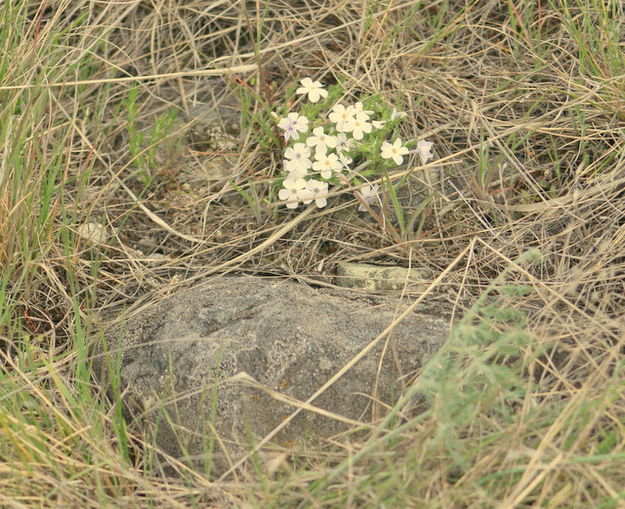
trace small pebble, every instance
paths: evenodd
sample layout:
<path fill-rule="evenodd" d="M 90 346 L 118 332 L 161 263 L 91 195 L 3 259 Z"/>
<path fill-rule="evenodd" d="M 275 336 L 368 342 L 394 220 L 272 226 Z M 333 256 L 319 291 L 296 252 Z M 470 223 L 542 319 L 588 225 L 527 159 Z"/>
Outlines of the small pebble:
<path fill-rule="evenodd" d="M 78 226 L 77 230 L 77 234 L 81 237 L 94 243 L 101 244 L 105 244 L 109 237 L 108 231 L 106 227 L 98 223 L 86 223 Z"/>

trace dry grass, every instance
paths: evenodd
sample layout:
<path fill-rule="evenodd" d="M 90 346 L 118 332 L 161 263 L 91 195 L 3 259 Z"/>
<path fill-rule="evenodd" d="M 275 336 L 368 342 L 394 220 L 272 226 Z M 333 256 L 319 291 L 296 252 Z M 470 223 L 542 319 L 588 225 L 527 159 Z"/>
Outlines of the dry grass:
<path fill-rule="evenodd" d="M 159 507 L 256 507 L 619 507 L 623 505 L 625 427 L 623 352 L 625 293 L 625 70 L 622 5 L 616 1 L 367 1 L 171 1 L 104 3 L 59 0 L 54 2 L 0 1 L 0 328 L 0 504 L 9 507 Z M 293 455 L 262 472 L 247 463 L 232 477 L 215 481 L 189 472 L 184 485 L 152 473 L 153 452 L 136 431 L 126 429 L 118 403 L 101 402 L 90 388 L 89 349 L 98 320 L 226 272 L 283 276 L 314 284 L 331 285 L 336 263 L 359 260 L 425 267 L 442 276 L 419 308 L 443 307 L 461 322 L 438 360 L 447 375 L 427 367 L 384 424 L 394 429 L 357 442 L 343 436 L 315 456 Z M 426 138 L 435 142 L 437 159 L 426 168 L 411 163 L 402 201 L 404 217 L 415 216 L 411 226 L 401 230 L 390 202 L 381 209 L 382 224 L 356 210 L 358 201 L 349 193 L 341 193 L 323 210 L 289 213 L 274 201 L 272 184 L 280 173 L 280 149 L 270 147 L 269 111 L 282 100 L 287 86 L 307 75 L 331 84 L 341 78 L 349 94 L 382 94 L 390 104 L 402 103 L 409 117 L 400 130 L 402 139 Z M 190 144 L 186 133 L 196 104 L 234 99 L 242 111 L 245 129 L 234 149 Z M 106 226 L 111 237 L 95 245 L 77 235 L 78 226 L 92 222 Z M 538 249 L 540 260 L 525 260 L 525 252 Z M 228 182 L 247 193 L 248 202 Z"/>

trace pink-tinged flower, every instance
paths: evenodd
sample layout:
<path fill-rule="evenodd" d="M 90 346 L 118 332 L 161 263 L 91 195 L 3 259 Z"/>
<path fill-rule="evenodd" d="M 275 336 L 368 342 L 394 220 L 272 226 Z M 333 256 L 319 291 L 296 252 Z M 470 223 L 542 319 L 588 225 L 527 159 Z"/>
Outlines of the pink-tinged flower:
<path fill-rule="evenodd" d="M 333 171 L 340 171 L 342 166 L 338 159 L 338 157 L 335 153 L 328 154 L 324 151 L 319 150 L 315 154 L 315 158 L 316 160 L 313 164 L 313 170 L 319 172 L 322 178 L 327 179 L 331 178 Z"/>
<path fill-rule="evenodd" d="M 359 192 L 355 192 L 362 200 L 370 206 L 376 204 L 379 200 L 379 185 L 375 184 L 375 185 L 366 184 L 361 187 Z M 361 202 L 357 211 L 366 211 L 367 209 Z"/>
<path fill-rule="evenodd" d="M 352 125 L 355 119 L 354 116 L 355 112 L 353 106 L 348 106 L 347 108 L 341 104 L 336 104 L 333 109 L 329 116 L 330 121 L 334 123 L 338 132 L 351 132 L 353 128 Z"/>
<path fill-rule="evenodd" d="M 285 151 L 285 158 L 291 161 L 296 165 L 298 165 L 305 169 L 308 169 L 312 167 L 312 163 L 310 159 L 311 149 L 303 143 L 296 143 L 291 147 L 287 147 Z"/>
<path fill-rule="evenodd" d="M 306 181 L 302 178 L 288 178 L 283 181 L 283 189 L 281 189 L 278 194 L 280 200 L 288 201 L 286 207 L 290 209 L 294 209 L 298 207 L 299 203 L 299 192 L 306 187 Z"/>
<path fill-rule="evenodd" d="M 430 142 L 425 140 L 420 140 L 417 144 L 416 148 L 410 152 L 415 153 L 419 155 L 422 163 L 424 165 L 431 159 L 434 157 L 431 151 L 434 142 Z"/>
<path fill-rule="evenodd" d="M 328 94 L 327 90 L 323 89 L 323 85 L 318 81 L 312 81 L 312 79 L 307 77 L 301 80 L 300 83 L 303 86 L 296 90 L 296 94 L 307 94 L 310 101 L 314 103 L 318 102 L 321 97 L 327 98 Z"/>
<path fill-rule="evenodd" d="M 343 133 L 338 133 L 336 137 L 337 143 L 336 148 L 337 152 L 349 151 L 352 146 L 353 146 L 354 142 L 353 138 L 349 138 Z"/>
<path fill-rule="evenodd" d="M 328 183 L 326 182 L 318 181 L 314 179 L 310 179 L 306 184 L 306 188 L 301 191 L 299 195 L 304 204 L 308 204 L 315 200 L 316 206 L 321 209 L 327 205 Z"/>
<path fill-rule="evenodd" d="M 291 138 L 297 140 L 300 136 L 299 132 L 307 132 L 308 128 L 308 118 L 304 116 L 300 116 L 298 113 L 294 112 L 288 114 L 286 118 L 282 118 L 278 123 L 278 127 L 284 130 L 285 141 L 287 141 Z"/>
<path fill-rule="evenodd" d="M 381 149 L 381 154 L 382 158 L 387 159 L 392 158 L 397 165 L 402 164 L 403 160 L 403 156 L 409 153 L 408 148 L 402 146 L 402 142 L 400 138 L 397 138 L 393 144 L 386 142 L 383 143 Z"/>
<path fill-rule="evenodd" d="M 324 127 L 318 127 L 313 130 L 313 136 L 309 136 L 306 140 L 306 144 L 310 147 L 316 147 L 316 150 L 321 150 L 325 151 L 328 147 L 332 148 L 336 147 L 337 143 L 337 139 L 333 136 L 324 134 Z"/>

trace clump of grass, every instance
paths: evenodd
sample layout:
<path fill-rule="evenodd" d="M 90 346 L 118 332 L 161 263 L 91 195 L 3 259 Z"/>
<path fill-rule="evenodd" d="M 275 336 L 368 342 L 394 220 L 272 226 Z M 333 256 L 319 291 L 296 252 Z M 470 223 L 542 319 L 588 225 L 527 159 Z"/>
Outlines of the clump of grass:
<path fill-rule="evenodd" d="M 153 125 L 146 129 L 142 129 L 137 124 L 140 88 L 134 85 L 129 91 L 126 99 L 123 104 L 127 123 L 128 149 L 132 158 L 132 165 L 136 168 L 136 172 L 132 174 L 137 176 L 142 185 L 147 188 L 151 185 L 159 166 L 160 161 L 157 156 L 159 151 L 159 144 L 166 143 L 167 137 L 171 132 L 179 112 L 174 109 L 168 111 L 157 117 Z"/>

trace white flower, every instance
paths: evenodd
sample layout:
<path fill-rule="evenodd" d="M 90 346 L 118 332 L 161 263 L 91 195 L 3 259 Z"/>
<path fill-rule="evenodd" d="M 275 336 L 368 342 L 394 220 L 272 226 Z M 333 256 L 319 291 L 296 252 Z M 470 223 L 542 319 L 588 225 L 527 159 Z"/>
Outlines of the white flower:
<path fill-rule="evenodd" d="M 278 196 L 280 200 L 289 201 L 285 206 L 290 209 L 295 209 L 299 204 L 299 192 L 306 187 L 306 181 L 302 178 L 286 178 L 283 183 L 284 189 L 279 190 Z"/>
<path fill-rule="evenodd" d="M 340 153 L 338 156 L 341 163 L 342 167 L 340 171 L 349 170 L 349 165 L 353 162 L 352 158 L 344 154 Z"/>
<path fill-rule="evenodd" d="M 310 159 L 311 149 L 303 143 L 296 143 L 291 147 L 286 148 L 284 156 L 289 160 L 305 169 L 308 169 L 312 167 L 312 163 Z"/>
<path fill-rule="evenodd" d="M 298 131 L 305 132 L 308 130 L 308 118 L 304 116 L 301 116 L 297 113 L 293 112 L 288 114 L 286 118 L 282 118 L 278 124 L 278 126 L 285 131 L 284 135 L 287 142 L 291 137 L 296 141 L 299 137 Z"/>
<path fill-rule="evenodd" d="M 404 118 L 408 115 L 407 114 L 406 112 L 400 112 L 393 108 L 390 119 L 391 121 L 395 120 L 399 118 Z"/>
<path fill-rule="evenodd" d="M 306 141 L 306 145 L 310 147 L 316 146 L 316 150 L 325 150 L 329 147 L 330 148 L 334 148 L 337 144 L 337 140 L 334 136 L 326 135 L 323 127 L 318 127 L 313 130 L 313 136 L 309 136 Z"/>
<path fill-rule="evenodd" d="M 416 149 L 412 150 L 411 153 L 415 153 L 419 154 L 422 164 L 425 165 L 429 160 L 433 158 L 433 154 L 431 152 L 432 147 L 434 143 L 424 140 L 420 140 L 417 144 Z"/>
<path fill-rule="evenodd" d="M 354 116 L 355 112 L 353 106 L 348 106 L 347 108 L 341 104 L 336 104 L 333 109 L 329 116 L 330 121 L 336 124 L 336 128 L 338 132 L 351 132 L 353 128 L 352 125 L 355 119 Z"/>
<path fill-rule="evenodd" d="M 339 153 L 344 151 L 348 151 L 352 146 L 354 144 L 354 140 L 352 138 L 348 138 L 344 133 L 339 133 L 336 137 L 337 142 L 336 149 Z"/>
<path fill-rule="evenodd" d="M 344 165 L 351 164 L 353 161 L 353 159 L 347 155 L 342 153 L 338 155 L 340 160 Z"/>
<path fill-rule="evenodd" d="M 341 165 L 336 154 L 327 154 L 325 151 L 319 150 L 315 154 L 315 158 L 316 160 L 313 164 L 313 170 L 320 172 L 322 178 L 327 179 L 331 178 L 333 171 L 340 171 Z"/>
<path fill-rule="evenodd" d="M 316 205 L 319 209 L 325 207 L 327 204 L 328 183 L 326 182 L 318 181 L 314 179 L 310 179 L 306 184 L 306 188 L 302 190 L 299 195 L 304 204 L 308 204 L 315 200 Z"/>
<path fill-rule="evenodd" d="M 386 121 L 372 121 L 372 124 L 373 128 L 379 129 L 385 126 Z"/>
<path fill-rule="evenodd" d="M 357 117 L 360 115 L 364 120 L 368 120 L 370 115 L 371 115 L 375 112 L 371 110 L 364 110 L 363 107 L 364 109 L 362 102 L 356 102 L 354 106 L 354 112 Z"/>
<path fill-rule="evenodd" d="M 324 89 L 322 84 L 318 81 L 312 81 L 312 79 L 307 77 L 301 80 L 300 83 L 303 86 L 296 90 L 296 94 L 308 94 L 308 97 L 311 102 L 315 103 L 319 101 L 321 97 L 327 98 L 328 92 Z"/>
<path fill-rule="evenodd" d="M 298 179 L 306 177 L 308 173 L 308 169 L 296 162 L 291 160 L 284 160 L 283 163 L 285 170 L 288 174 L 287 178 L 294 179 Z M 312 165 L 312 162 L 308 160 L 310 163 L 309 169 Z"/>
<path fill-rule="evenodd" d="M 369 205 L 375 204 L 378 200 L 379 189 L 379 185 L 375 184 L 376 185 L 365 184 L 360 188 L 360 192 L 355 192 L 363 201 Z M 367 209 L 361 202 L 357 210 L 362 211 L 366 211 Z"/>
<path fill-rule="evenodd" d="M 355 140 L 362 140 L 364 133 L 371 133 L 372 129 L 372 125 L 367 121 L 361 118 L 357 117 L 353 120 L 352 127 L 352 134 Z"/>
<path fill-rule="evenodd" d="M 409 149 L 403 146 L 400 138 L 397 138 L 392 145 L 390 143 L 386 142 L 383 143 L 381 149 L 381 154 L 382 158 L 387 159 L 392 158 L 397 165 L 402 164 L 403 160 L 403 156 L 409 153 Z"/>

